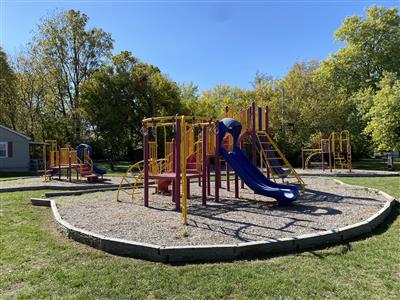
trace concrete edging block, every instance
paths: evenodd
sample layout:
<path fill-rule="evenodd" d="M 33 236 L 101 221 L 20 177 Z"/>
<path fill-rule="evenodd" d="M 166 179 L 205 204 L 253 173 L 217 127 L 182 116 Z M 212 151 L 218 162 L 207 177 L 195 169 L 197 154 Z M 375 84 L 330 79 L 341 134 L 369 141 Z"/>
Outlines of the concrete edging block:
<path fill-rule="evenodd" d="M 342 242 L 340 233 L 339 235 L 336 229 L 310 234 L 306 234 L 299 236 L 293 238 L 296 249 L 299 250 L 310 249 L 310 248 L 323 246 L 335 243 Z"/>
<path fill-rule="evenodd" d="M 337 233 L 341 236 L 341 241 L 345 241 L 350 240 L 363 235 L 370 233 L 372 230 L 371 226 L 370 226 L 369 222 L 365 221 L 357 223 L 337 229 Z"/>
<path fill-rule="evenodd" d="M 239 258 L 256 257 L 260 257 L 275 254 L 283 254 L 292 252 L 296 250 L 296 247 L 293 238 L 283 238 L 281 239 L 273 239 L 262 241 L 258 241 L 242 243 L 238 244 L 237 248 Z"/>
<path fill-rule="evenodd" d="M 137 258 L 144 259 L 157 262 L 165 262 L 165 258 L 160 252 L 160 246 L 149 244 L 118 239 L 108 238 L 104 238 L 102 241 L 102 250 L 109 253 L 124 256 Z"/>
<path fill-rule="evenodd" d="M 31 204 L 35 206 L 42 206 L 51 207 L 51 200 L 42 198 L 31 198 L 30 201 L 31 199 Z"/>
<path fill-rule="evenodd" d="M 226 261 L 233 260 L 237 258 L 236 244 L 231 245 L 227 244 L 225 245 L 210 245 L 190 246 L 186 246 L 164 247 L 160 248 L 160 254 L 166 258 L 166 262 L 173 263 L 189 262 L 212 261 Z"/>

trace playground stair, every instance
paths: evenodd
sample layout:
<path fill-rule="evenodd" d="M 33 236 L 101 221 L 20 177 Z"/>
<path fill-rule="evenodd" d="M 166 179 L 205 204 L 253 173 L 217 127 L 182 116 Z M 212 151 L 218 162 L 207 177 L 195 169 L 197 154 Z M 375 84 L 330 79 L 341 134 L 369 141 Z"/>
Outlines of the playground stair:
<path fill-rule="evenodd" d="M 297 181 L 301 188 L 304 193 L 305 183 L 292 166 L 277 145 L 272 139 L 268 133 L 264 131 L 257 131 L 256 135 L 257 135 L 258 146 L 257 148 L 259 152 L 261 165 L 261 169 L 263 168 L 263 164 L 270 170 L 270 174 L 275 183 L 277 179 L 283 179 L 289 176 L 293 176 Z"/>
<path fill-rule="evenodd" d="M 98 175 L 92 173 L 91 166 L 90 166 L 87 164 L 83 164 L 82 166 L 78 166 L 76 167 L 77 171 L 80 175 L 82 178 L 86 178 L 88 182 L 94 183 L 99 181 L 99 179 Z"/>

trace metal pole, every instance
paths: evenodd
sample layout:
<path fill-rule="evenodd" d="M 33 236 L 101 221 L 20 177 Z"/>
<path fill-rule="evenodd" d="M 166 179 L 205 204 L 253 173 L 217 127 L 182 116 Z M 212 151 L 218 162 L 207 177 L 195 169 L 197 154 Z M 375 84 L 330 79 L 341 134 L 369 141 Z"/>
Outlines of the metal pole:
<path fill-rule="evenodd" d="M 269 108 L 267 105 L 265 108 L 265 130 L 268 135 L 269 135 Z M 268 153 L 269 147 L 267 143 L 267 151 L 265 152 L 265 156 L 266 162 L 268 162 L 269 152 Z M 267 178 L 270 178 L 270 171 L 268 163 L 266 165 L 267 174 Z"/>
<path fill-rule="evenodd" d="M 144 206 L 147 207 L 149 206 L 149 182 L 148 184 L 149 176 L 148 164 L 149 158 L 149 152 L 148 129 L 146 125 L 147 124 L 143 124 L 143 147 L 144 167 Z"/>
<path fill-rule="evenodd" d="M 182 146 L 181 153 L 182 157 L 181 160 L 182 166 L 181 170 L 182 178 L 182 210 L 183 224 L 187 225 L 187 205 L 188 191 L 188 187 L 187 185 L 191 183 L 187 180 L 187 172 L 186 167 L 187 159 L 187 155 L 186 150 L 187 152 L 186 141 L 186 126 L 184 116 L 182 116 L 181 127 L 182 132 L 181 135 L 181 148 Z"/>
<path fill-rule="evenodd" d="M 61 180 L 61 148 L 62 147 L 58 146 L 58 158 L 59 174 L 59 180 Z"/>
<path fill-rule="evenodd" d="M 71 183 L 72 179 L 72 173 L 71 158 L 70 147 L 68 147 L 68 164 L 69 166 L 67 174 L 68 179 Z"/>
<path fill-rule="evenodd" d="M 219 196 L 220 178 L 220 168 L 219 149 L 220 145 L 219 144 L 218 137 L 219 133 L 217 134 L 215 134 L 215 202 L 219 202 Z M 217 129 L 218 127 L 218 121 L 216 121 L 215 125 Z"/>
<path fill-rule="evenodd" d="M 329 168 L 331 173 L 332 171 L 332 156 L 331 153 L 332 155 L 331 151 L 332 153 L 331 145 L 331 136 L 329 136 L 328 141 L 328 147 L 329 163 Z"/>
<path fill-rule="evenodd" d="M 251 109 L 252 128 L 252 161 L 255 166 L 256 164 L 256 123 L 255 102 L 252 102 Z"/>
<path fill-rule="evenodd" d="M 322 171 L 325 171 L 324 162 L 324 148 L 322 136 L 321 134 L 321 159 L 322 167 Z"/>
<path fill-rule="evenodd" d="M 243 150 L 244 143 L 243 140 L 243 138 L 240 143 L 240 149 Z M 244 189 L 244 182 L 242 178 L 241 181 L 241 188 Z"/>
<path fill-rule="evenodd" d="M 207 126 L 202 126 L 202 205 L 206 205 L 207 195 L 206 195 L 207 175 Z"/>
<path fill-rule="evenodd" d="M 229 164 L 227 160 L 225 160 L 225 164 L 226 178 L 226 187 L 227 191 L 230 191 L 230 168 Z M 227 105 L 225 108 L 225 114 L 227 118 L 228 114 L 229 109 Z M 229 142 L 229 137 L 228 140 Z"/>
<path fill-rule="evenodd" d="M 239 187 L 238 176 L 235 171 L 234 183 L 235 181 L 235 198 L 239 198 Z"/>
<path fill-rule="evenodd" d="M 175 139 L 172 139 L 172 172 L 175 173 L 176 163 L 176 156 Z M 176 185 L 176 180 L 172 180 L 172 201 L 176 203 L 176 191 L 175 193 Z"/>
<path fill-rule="evenodd" d="M 175 201 L 176 211 L 180 211 L 180 176 L 181 176 L 180 172 L 181 168 L 180 169 L 181 159 L 181 148 L 180 150 L 181 144 L 181 126 L 180 119 L 176 118 L 176 128 L 175 133 L 176 131 L 175 140 L 175 157 L 176 155 L 175 162 L 175 176 L 176 174 L 175 181 Z"/>

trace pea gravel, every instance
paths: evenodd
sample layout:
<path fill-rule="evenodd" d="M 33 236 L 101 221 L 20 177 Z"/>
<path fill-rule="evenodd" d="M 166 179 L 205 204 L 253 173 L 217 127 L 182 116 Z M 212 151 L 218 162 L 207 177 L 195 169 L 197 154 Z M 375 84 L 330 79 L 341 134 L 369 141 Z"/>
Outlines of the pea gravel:
<path fill-rule="evenodd" d="M 273 198 L 257 195 L 247 188 L 240 190 L 240 199 L 234 199 L 233 182 L 231 184 L 231 193 L 222 188 L 220 192 L 220 203 L 215 203 L 211 195 L 206 206 L 201 205 L 201 188 L 195 183 L 191 184 L 192 197 L 189 201 L 188 217 L 189 225 L 182 225 L 182 214 L 173 210 L 175 206 L 169 195 L 150 194 L 150 208 L 143 207 L 143 190 L 139 190 L 133 202 L 127 194 L 122 195 L 122 202 L 115 202 L 116 191 L 100 192 L 75 196 L 66 196 L 55 198 L 58 208 L 63 219 L 77 227 L 109 237 L 119 238 L 164 246 L 230 244 L 242 242 L 291 237 L 341 227 L 363 221 L 378 211 L 385 204 L 386 199 L 378 193 L 364 188 L 341 185 L 329 178 L 306 177 L 307 191 L 293 205 L 284 207 L 277 206 Z"/>

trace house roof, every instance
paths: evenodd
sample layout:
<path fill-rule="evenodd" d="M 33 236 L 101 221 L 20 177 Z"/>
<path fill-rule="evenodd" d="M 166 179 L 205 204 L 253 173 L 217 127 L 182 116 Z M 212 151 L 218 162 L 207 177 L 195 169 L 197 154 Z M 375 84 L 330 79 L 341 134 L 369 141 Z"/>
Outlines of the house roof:
<path fill-rule="evenodd" d="M 2 125 L 0 125 L 0 129 L 1 128 L 17 135 L 29 141 L 31 141 L 31 138 L 27 136 L 12 129 Z"/>

